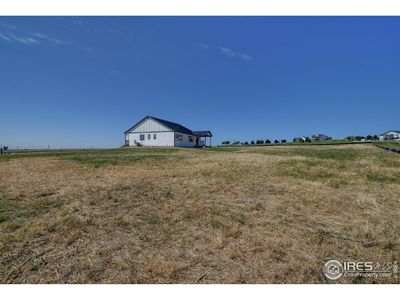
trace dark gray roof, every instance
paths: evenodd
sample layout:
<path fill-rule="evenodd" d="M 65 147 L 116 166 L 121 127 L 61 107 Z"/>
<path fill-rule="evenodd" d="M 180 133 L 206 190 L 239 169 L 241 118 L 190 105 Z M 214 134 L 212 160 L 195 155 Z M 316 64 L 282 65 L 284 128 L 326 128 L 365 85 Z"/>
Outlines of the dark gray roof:
<path fill-rule="evenodd" d="M 393 132 L 400 133 L 400 131 L 398 130 L 390 130 L 381 134 L 381 135 L 388 134 L 386 133 Z"/>
<path fill-rule="evenodd" d="M 149 116 L 146 117 L 151 118 L 155 120 L 164 125 L 172 130 L 177 132 L 189 134 L 193 134 L 193 132 L 189 129 L 177 123 L 172 122 L 161 119 L 155 117 Z"/>
<path fill-rule="evenodd" d="M 160 123 L 173 131 L 192 135 L 201 136 L 212 136 L 212 135 L 210 131 L 193 131 L 182 125 L 174 122 L 168 121 L 158 118 L 151 116 L 147 116 L 143 118 L 143 119 L 136 123 L 131 127 L 127 130 L 124 132 L 126 133 L 148 118 L 150 118 Z M 203 134 L 203 133 L 208 135 L 197 135 L 199 134 Z"/>
<path fill-rule="evenodd" d="M 193 131 L 193 134 L 199 137 L 212 137 L 212 135 L 211 131 Z"/>

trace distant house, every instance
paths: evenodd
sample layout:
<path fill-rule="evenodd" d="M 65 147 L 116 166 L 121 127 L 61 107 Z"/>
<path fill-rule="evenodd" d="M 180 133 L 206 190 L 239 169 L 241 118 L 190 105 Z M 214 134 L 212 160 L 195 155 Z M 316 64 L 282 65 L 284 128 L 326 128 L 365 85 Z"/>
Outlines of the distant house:
<path fill-rule="evenodd" d="M 400 131 L 394 130 L 390 131 L 388 131 L 384 133 L 383 133 L 379 136 L 379 140 L 381 141 L 388 140 L 400 140 Z"/>
<path fill-rule="evenodd" d="M 313 141 L 322 141 L 328 140 L 332 139 L 328 136 L 324 134 L 316 134 L 314 135 L 313 135 L 309 138 Z"/>
<path fill-rule="evenodd" d="M 185 147 L 201 147 L 207 145 L 207 137 L 209 137 L 209 143 L 211 146 L 211 139 L 212 135 L 211 131 L 193 131 L 182 125 L 150 116 L 146 116 L 141 120 L 124 132 L 125 136 L 125 146 L 150 146 Z"/>
<path fill-rule="evenodd" d="M 297 137 L 293 138 L 293 142 L 306 142 L 307 138 L 308 137 L 301 136 L 303 137 Z"/>

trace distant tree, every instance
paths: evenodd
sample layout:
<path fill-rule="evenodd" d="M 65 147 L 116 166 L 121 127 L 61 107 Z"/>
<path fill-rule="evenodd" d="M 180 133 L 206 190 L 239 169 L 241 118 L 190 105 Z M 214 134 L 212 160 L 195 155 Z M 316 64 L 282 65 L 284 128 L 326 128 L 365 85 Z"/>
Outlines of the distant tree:
<path fill-rule="evenodd" d="M 265 142 L 262 140 L 258 140 L 257 139 L 256 144 L 262 144 Z"/>
<path fill-rule="evenodd" d="M 255 144 L 254 140 L 252 140 L 251 143 L 253 146 Z"/>
<path fill-rule="evenodd" d="M 240 141 L 235 141 L 231 144 L 236 145 L 240 144 Z"/>
<path fill-rule="evenodd" d="M 311 142 L 311 140 L 308 136 L 305 141 L 309 143 Z"/>
<path fill-rule="evenodd" d="M 282 139 L 281 142 L 282 143 L 286 143 L 287 142 L 286 139 Z"/>
<path fill-rule="evenodd" d="M 246 145 L 250 144 L 246 141 L 243 143 Z"/>
<path fill-rule="evenodd" d="M 373 140 L 373 136 L 371 135 L 367 135 L 366 139 L 369 140 Z"/>
<path fill-rule="evenodd" d="M 222 144 L 225 145 L 229 145 L 230 143 L 230 141 L 226 140 L 227 141 L 222 141 Z"/>
<path fill-rule="evenodd" d="M 270 144 L 272 142 L 268 139 L 266 139 L 265 142 L 265 144 Z"/>
<path fill-rule="evenodd" d="M 279 140 L 275 139 L 274 143 L 276 144 L 279 143 Z"/>
<path fill-rule="evenodd" d="M 373 138 L 374 140 L 378 140 L 379 139 L 378 135 L 374 135 Z"/>
<path fill-rule="evenodd" d="M 297 139 L 295 138 L 292 139 L 293 142 L 297 142 Z"/>

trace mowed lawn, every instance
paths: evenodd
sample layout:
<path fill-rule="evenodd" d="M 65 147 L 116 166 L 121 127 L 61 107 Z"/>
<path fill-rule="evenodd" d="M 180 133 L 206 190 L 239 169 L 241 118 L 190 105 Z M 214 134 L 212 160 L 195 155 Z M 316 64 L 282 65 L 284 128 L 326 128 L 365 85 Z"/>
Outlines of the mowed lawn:
<path fill-rule="evenodd" d="M 0 283 L 304 283 L 328 283 L 321 270 L 328 259 L 383 262 L 400 261 L 400 155 L 386 152 L 371 145 L 344 145 L 340 146 L 289 146 L 194 149 L 134 149 L 38 152 L 15 154 L 0 157 Z M 342 278 L 331 283 L 361 283 L 365 282 L 394 283 L 400 280 L 392 277 L 383 279 Z"/>

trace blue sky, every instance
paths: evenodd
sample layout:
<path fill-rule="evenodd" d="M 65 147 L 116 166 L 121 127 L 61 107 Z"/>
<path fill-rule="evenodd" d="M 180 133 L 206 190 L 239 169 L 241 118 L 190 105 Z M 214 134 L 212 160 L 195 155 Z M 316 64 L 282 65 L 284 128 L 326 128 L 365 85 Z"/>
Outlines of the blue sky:
<path fill-rule="evenodd" d="M 61 17 L 0 17 L 0 143 L 12 147 L 114 147 L 123 144 L 123 131 L 147 114 L 180 123 L 194 130 L 213 130 L 215 143 L 223 140 L 290 139 L 295 136 L 322 133 L 335 137 L 354 135 L 378 134 L 389 129 L 400 129 L 400 18 L 395 17 Z"/>

